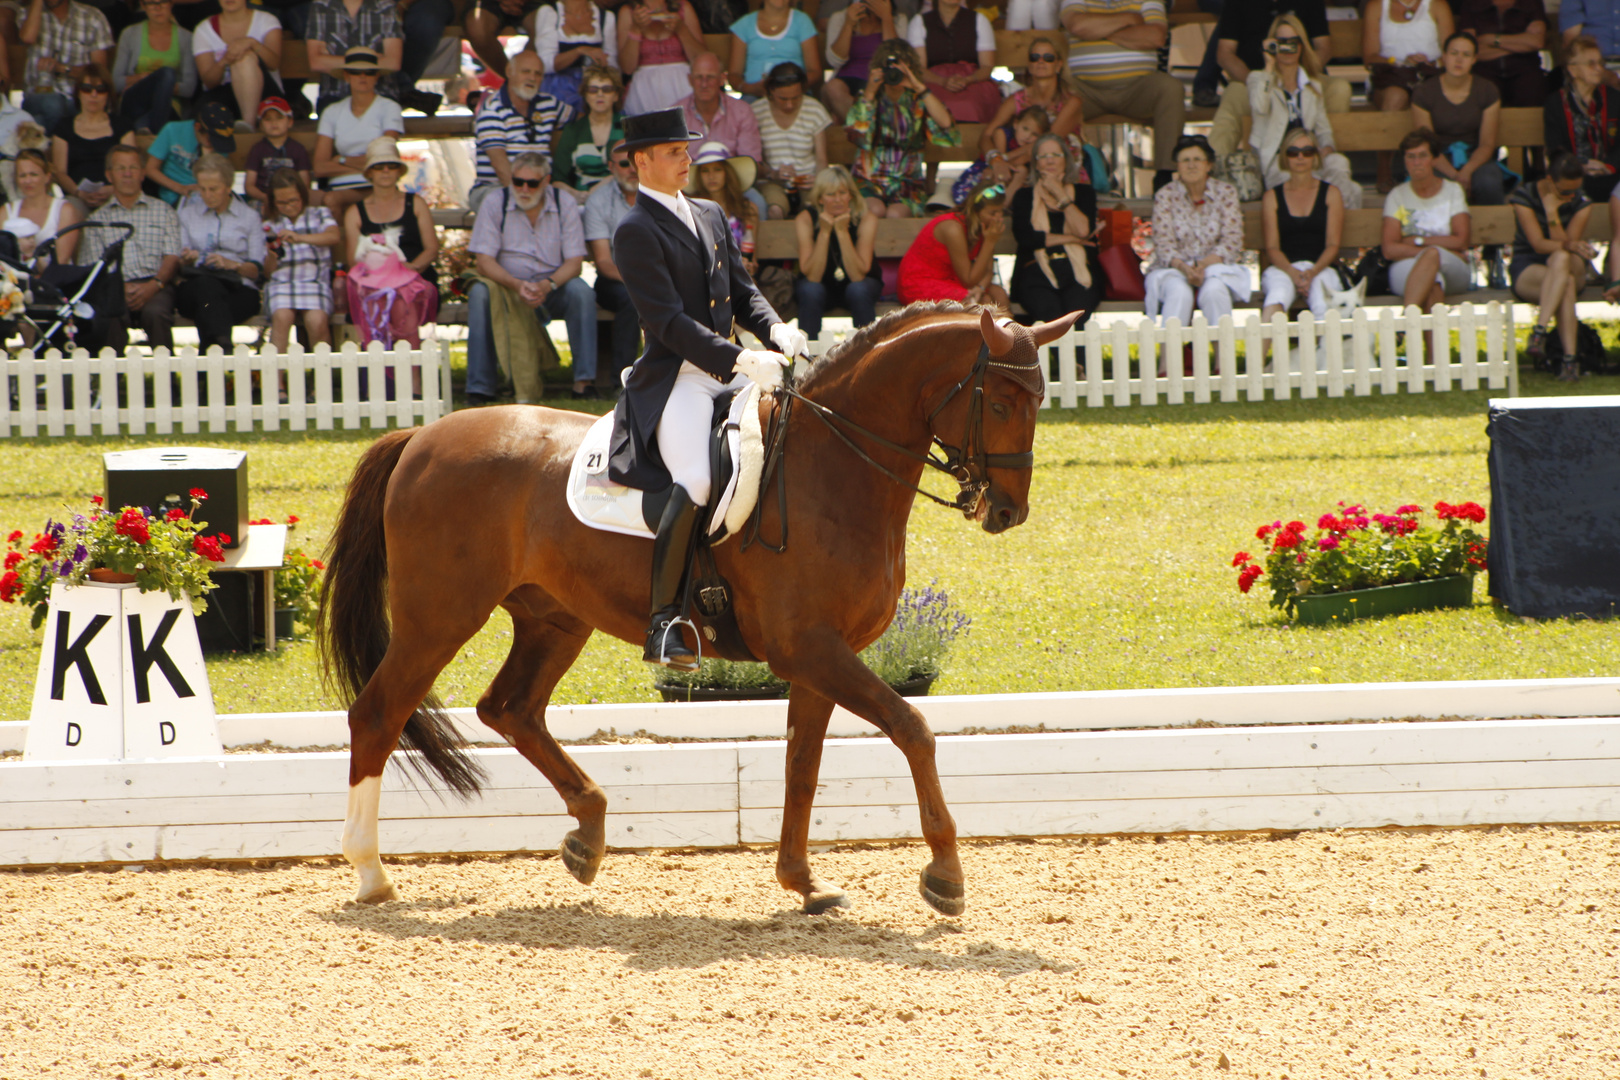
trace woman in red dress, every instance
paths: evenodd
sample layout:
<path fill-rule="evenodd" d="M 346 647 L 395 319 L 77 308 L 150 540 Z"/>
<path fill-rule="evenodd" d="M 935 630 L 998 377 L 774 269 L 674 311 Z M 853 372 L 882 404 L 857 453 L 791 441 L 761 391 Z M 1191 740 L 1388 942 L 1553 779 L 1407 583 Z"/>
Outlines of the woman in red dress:
<path fill-rule="evenodd" d="M 957 211 L 935 218 L 926 225 L 903 257 L 899 268 L 898 295 L 902 303 L 946 299 L 994 304 L 1006 310 L 1009 298 L 1001 286 L 993 283 L 995 248 L 1005 229 L 1005 187 L 998 182 L 986 181 L 976 186 Z"/>

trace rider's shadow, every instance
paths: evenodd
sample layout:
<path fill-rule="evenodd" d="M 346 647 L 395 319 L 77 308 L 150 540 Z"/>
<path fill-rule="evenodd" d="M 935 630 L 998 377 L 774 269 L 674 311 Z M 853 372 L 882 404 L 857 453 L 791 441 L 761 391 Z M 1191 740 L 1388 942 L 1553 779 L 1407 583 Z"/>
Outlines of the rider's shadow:
<path fill-rule="evenodd" d="M 1027 949 L 1008 948 L 983 940 L 969 941 L 960 952 L 933 948 L 933 943 L 964 933 L 952 923 L 939 923 L 917 934 L 864 924 L 849 917 L 808 917 L 789 909 L 759 919 L 732 919 L 662 913 L 639 915 L 603 911 L 591 902 L 485 909 L 473 901 L 440 898 L 367 907 L 350 904 L 339 910 L 319 913 L 319 917 L 332 924 L 400 939 L 430 938 L 532 949 L 606 949 L 624 954 L 629 967 L 645 971 L 704 967 L 725 960 L 813 957 L 862 961 L 927 970 L 986 973 L 1006 978 L 1043 970 L 1066 974 L 1078 969 L 1072 964 L 1047 959 Z M 462 908 L 465 913 L 451 919 L 424 917 Z"/>

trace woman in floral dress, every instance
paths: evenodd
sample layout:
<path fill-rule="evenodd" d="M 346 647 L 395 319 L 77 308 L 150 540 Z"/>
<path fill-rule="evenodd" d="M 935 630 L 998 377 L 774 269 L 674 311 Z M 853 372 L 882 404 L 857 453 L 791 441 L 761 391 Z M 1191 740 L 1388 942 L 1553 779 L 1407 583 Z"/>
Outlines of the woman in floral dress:
<path fill-rule="evenodd" d="M 869 212 L 877 217 L 906 218 L 919 215 L 929 194 L 923 148 L 929 143 L 952 147 L 961 145 L 961 134 L 946 107 L 917 75 L 921 65 L 915 52 L 904 40 L 894 39 L 882 43 L 872 57 L 871 73 L 862 96 L 851 107 L 846 119 L 852 138 L 860 145 L 853 172 Z"/>

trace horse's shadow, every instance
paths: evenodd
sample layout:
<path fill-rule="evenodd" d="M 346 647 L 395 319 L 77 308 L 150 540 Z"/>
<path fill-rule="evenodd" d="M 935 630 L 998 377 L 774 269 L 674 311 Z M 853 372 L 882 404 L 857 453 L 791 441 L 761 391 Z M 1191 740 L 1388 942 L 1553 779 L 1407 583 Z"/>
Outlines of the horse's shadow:
<path fill-rule="evenodd" d="M 532 949 L 606 949 L 624 953 L 628 966 L 645 971 L 702 967 L 725 960 L 812 957 L 859 961 L 929 970 L 989 973 L 1005 978 L 1042 970 L 1066 973 L 1076 970 L 1075 965 L 1049 960 L 1027 949 L 1006 948 L 987 941 L 972 941 L 960 952 L 930 948 L 931 943 L 965 932 L 950 923 L 939 923 L 915 935 L 835 916 L 809 917 L 787 909 L 756 920 L 662 913 L 635 915 L 600 910 L 593 902 L 487 909 L 474 901 L 457 898 L 434 898 L 367 907 L 354 904 L 318 915 L 331 924 L 401 939 L 430 938 Z M 464 912 L 448 920 L 423 916 L 459 909 Z"/>

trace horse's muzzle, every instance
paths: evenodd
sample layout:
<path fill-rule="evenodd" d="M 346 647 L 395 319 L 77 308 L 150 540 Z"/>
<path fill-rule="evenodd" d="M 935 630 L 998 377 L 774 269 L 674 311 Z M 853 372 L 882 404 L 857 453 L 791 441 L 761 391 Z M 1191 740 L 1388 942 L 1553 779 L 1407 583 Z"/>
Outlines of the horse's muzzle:
<path fill-rule="evenodd" d="M 1027 504 L 1020 504 L 1002 492 L 992 487 L 981 497 L 979 510 L 982 527 L 987 532 L 994 534 L 1000 533 L 1023 523 L 1027 519 L 1028 509 Z"/>

